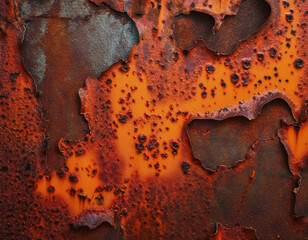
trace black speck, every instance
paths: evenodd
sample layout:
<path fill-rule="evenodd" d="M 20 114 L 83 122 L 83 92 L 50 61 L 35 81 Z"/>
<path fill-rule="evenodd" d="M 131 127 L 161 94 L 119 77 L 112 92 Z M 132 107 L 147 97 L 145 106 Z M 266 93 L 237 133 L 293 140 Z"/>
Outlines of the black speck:
<path fill-rule="evenodd" d="M 304 66 L 304 62 L 301 58 L 297 58 L 294 62 L 294 67 L 297 69 L 299 69 L 303 67 Z"/>

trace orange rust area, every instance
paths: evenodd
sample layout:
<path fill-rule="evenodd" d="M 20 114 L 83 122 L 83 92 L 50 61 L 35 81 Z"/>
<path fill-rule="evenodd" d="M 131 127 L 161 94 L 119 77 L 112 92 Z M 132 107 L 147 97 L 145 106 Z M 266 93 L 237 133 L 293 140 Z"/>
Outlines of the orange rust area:
<path fill-rule="evenodd" d="M 206 7 L 203 1 L 172 1 L 172 8 L 168 1 L 140 1 L 140 5 L 126 3 L 130 1 L 105 1 L 113 10 L 127 13 L 139 30 L 139 41 L 132 49 L 126 60 L 120 60 L 104 71 L 98 79 L 88 77 L 78 92 L 81 102 L 80 112 L 88 123 L 89 133 L 78 141 L 62 138 L 56 147 L 65 158 L 59 157 L 57 168 L 49 162 L 45 146 L 48 117 L 44 116 L 31 76 L 24 69 L 19 46 L 23 39 L 24 21 L 18 15 L 18 2 L 8 1 L 0 4 L 0 13 L 6 17 L 0 20 L 0 58 L 3 63 L 0 73 L 0 115 L 2 119 L 0 138 L 0 169 L 2 188 L 0 205 L 5 213 L 1 223 L 5 230 L 0 236 L 24 239 L 92 239 L 257 239 L 269 239 L 297 234 L 300 238 L 307 235 L 307 215 L 300 219 L 293 215 L 293 194 L 301 169 L 306 167 L 308 136 L 308 123 L 301 118 L 307 94 L 307 62 L 305 40 L 305 3 L 289 1 L 286 8 L 284 1 L 268 0 L 274 15 L 260 30 L 239 44 L 238 48 L 228 57 L 211 52 L 201 40 L 189 51 L 180 49 L 173 38 L 175 15 L 198 11 L 215 15 L 216 25 L 222 20 L 216 13 L 236 15 L 238 1 L 223 1 L 209 0 Z M 294 126 L 282 123 L 277 135 L 272 139 L 260 139 L 234 167 L 218 166 L 217 172 L 204 168 L 199 160 L 194 158 L 187 134 L 186 128 L 193 119 L 206 119 L 223 120 L 230 117 L 243 116 L 251 120 L 257 118 L 261 111 L 262 106 L 276 98 L 283 98 L 288 104 L 295 120 Z M 279 205 L 268 217 L 278 212 L 287 219 L 279 225 L 270 219 L 266 219 L 271 226 L 262 226 L 262 220 L 253 219 L 253 225 L 244 220 L 239 227 L 235 216 L 226 214 L 225 225 L 220 224 L 214 210 L 215 205 L 224 214 L 224 207 L 249 213 L 244 216 L 246 221 L 255 210 L 261 216 L 266 216 L 269 204 L 259 211 L 258 199 L 268 195 Z M 58 76 L 66 77 L 61 65 L 57 65 Z M 65 36 L 53 41 L 58 49 Z M 228 204 L 213 201 L 217 194 Z M 73 96 L 63 96 L 53 100 L 57 103 Z M 66 58 L 74 60 L 70 50 L 64 53 Z M 274 160 L 268 161 L 272 151 L 276 154 Z M 59 1 L 57 7 L 51 10 L 57 12 L 62 6 Z M 284 183 L 279 191 L 275 191 L 280 182 Z M 284 162 L 288 152 L 289 167 Z M 295 63 L 299 58 L 303 60 L 298 67 Z M 259 143 L 267 150 L 260 152 Z M 258 126 L 254 131 L 261 131 L 263 126 Z M 57 26 L 49 25 L 50 29 L 57 30 Z M 248 209 L 241 209 L 248 201 Z M 88 21 L 91 16 L 86 16 L 82 21 Z M 266 188 L 268 179 L 272 188 Z M 229 225 L 230 218 L 236 225 Z M 52 46 L 45 47 L 52 52 Z M 287 18 L 292 13 L 292 21 Z M 93 1 L 100 5 L 101 1 Z"/>
<path fill-rule="evenodd" d="M 230 77 L 234 71 L 224 64 L 230 57 L 221 57 L 214 63 L 208 60 L 204 61 L 203 65 L 212 65 L 216 68 L 213 73 L 208 73 L 205 67 L 201 67 L 197 70 L 199 75 L 195 82 L 189 83 L 195 91 L 187 98 L 173 98 L 171 92 L 167 92 L 162 100 L 153 105 L 147 106 L 154 97 L 148 89 L 151 79 L 144 74 L 139 72 L 137 65 L 137 60 L 130 56 L 128 60 L 129 71 L 125 72 L 120 71 L 121 63 L 112 66 L 108 71 L 104 72 L 98 81 L 106 81 L 109 77 L 112 81 L 110 95 L 112 106 L 112 120 L 118 123 L 117 131 L 116 148 L 124 167 L 123 179 L 130 178 L 136 171 L 142 179 L 156 175 L 173 179 L 177 174 L 178 167 L 184 159 L 190 158 L 187 154 L 187 146 L 181 147 L 183 129 L 189 120 L 196 117 L 200 118 L 210 114 L 227 107 L 231 109 L 239 103 L 252 101 L 254 96 L 261 97 L 270 92 L 274 93 L 279 92 L 284 99 L 288 101 L 295 116 L 301 109 L 304 100 L 299 96 L 298 89 L 301 80 L 304 76 L 304 69 L 295 69 L 293 63 L 297 56 L 297 40 L 291 34 L 289 29 L 283 39 L 277 37 L 280 41 L 279 51 L 281 55 L 281 59 L 266 57 L 263 63 L 259 62 L 256 55 L 248 60 L 252 63 L 249 70 L 251 80 L 247 86 L 231 83 Z M 67 189 L 72 186 L 67 179 L 61 180 L 54 174 L 50 182 L 57 189 L 54 194 L 65 200 L 72 210 L 72 215 L 78 214 L 88 207 L 98 206 L 93 203 L 93 196 L 96 187 L 100 185 L 98 175 L 94 177 L 89 177 L 86 171 L 82 169 L 80 178 L 76 186 L 84 189 L 90 197 L 90 202 L 79 200 L 77 196 L 71 197 Z M 139 134 L 144 134 L 148 139 L 154 134 L 159 144 L 157 156 L 151 157 L 152 151 L 146 149 L 139 155 L 135 147 Z M 292 139 L 291 148 L 295 150 L 297 159 L 304 154 L 307 142 L 302 140 L 308 135 L 305 127 L 295 139 L 295 130 L 291 127 L 287 135 Z M 96 164 L 95 156 L 88 153 L 84 156 L 76 158 L 72 156 L 67 159 L 70 170 L 78 167 L 78 163 L 85 168 Z M 161 3 L 162 9 L 160 13 L 158 24 L 159 34 L 164 34 L 164 25 L 161 21 L 169 17 L 164 2 Z M 37 191 L 45 195 L 53 195 L 47 192 L 48 180 L 38 181 Z M 176 155 L 172 154 L 172 148 L 164 149 L 163 141 L 169 147 L 171 141 L 177 141 L 181 146 Z M 129 111 L 134 118 L 125 120 L 125 124 L 117 122 L 120 114 L 124 115 Z M 112 200 L 112 194 L 103 192 L 103 197 L 108 199 L 102 208 L 107 208 Z M 281 7 L 280 21 L 287 24 L 285 15 L 289 10 Z M 166 77 L 172 82 L 178 75 L 172 68 Z M 294 23 L 299 22 L 299 14 L 297 8 L 291 4 L 290 8 L 294 9 Z M 263 47 L 263 37 L 258 37 L 255 41 L 255 48 Z M 200 84 L 206 85 L 207 91 L 207 97 L 203 96 Z M 140 54 L 136 45 L 129 56 Z M 180 53 L 178 62 L 185 62 L 185 56 Z M 292 24 L 294 30 L 299 31 L 297 24 Z M 190 54 L 194 55 L 198 51 L 195 47 Z M 121 110 L 123 106 L 120 101 L 124 101 L 125 111 Z M 150 157 L 145 162 L 145 154 Z M 215 90 L 213 96 L 209 89 Z M 290 43 L 290 47 L 286 47 L 286 43 Z M 128 93 L 132 96 L 127 100 Z M 168 154 L 167 158 L 161 154 Z M 179 112 L 189 115 L 177 114 Z M 267 55 L 268 51 L 262 54 Z M 139 128 L 136 133 L 135 128 Z M 154 166 L 159 163 L 159 167 Z"/>
<path fill-rule="evenodd" d="M 284 126 L 279 132 L 279 136 L 286 149 L 288 153 L 289 159 L 289 164 L 291 172 L 295 175 L 300 175 L 301 170 L 305 168 L 307 166 L 308 146 L 308 123 L 305 119 L 299 126 L 294 126 L 292 125 L 288 126 Z"/>
<path fill-rule="evenodd" d="M 53 196 L 65 200 L 72 214 L 77 215 L 87 208 L 90 208 L 94 206 L 103 206 L 103 209 L 107 209 L 110 205 L 113 199 L 113 192 L 105 193 L 103 199 L 97 189 L 100 185 L 99 174 L 99 168 L 97 162 L 97 157 L 94 151 L 88 150 L 83 156 L 77 156 L 75 154 L 67 159 L 67 165 L 68 171 L 55 173 L 50 176 L 42 178 L 38 185 L 37 190 L 39 192 L 45 197 L 49 198 Z"/>

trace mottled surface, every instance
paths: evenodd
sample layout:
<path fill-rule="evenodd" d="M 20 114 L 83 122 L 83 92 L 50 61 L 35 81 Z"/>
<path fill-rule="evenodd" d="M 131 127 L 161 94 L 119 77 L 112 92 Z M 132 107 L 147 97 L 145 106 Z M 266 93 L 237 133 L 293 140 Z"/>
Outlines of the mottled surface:
<path fill-rule="evenodd" d="M 22 47 L 23 58 L 26 70 L 30 73 L 34 80 L 39 94 L 39 100 L 48 120 L 48 128 L 46 133 L 47 155 L 47 162 L 51 169 L 63 166 L 63 160 L 58 149 L 58 143 L 61 138 L 69 140 L 77 140 L 83 137 L 88 131 L 86 123 L 80 113 L 80 102 L 78 94 L 78 89 L 83 86 L 87 77 L 97 77 L 106 69 L 119 60 L 127 57 L 131 49 L 138 41 L 138 32 L 134 24 L 126 14 L 121 14 L 106 8 L 98 8 L 85 1 L 47 1 L 43 3 L 23 0 L 20 4 L 21 15 L 24 20 L 28 20 L 25 26 L 25 32 Z"/>
<path fill-rule="evenodd" d="M 247 231 L 259 239 L 307 239 L 307 218 L 297 218 L 294 213 L 295 194 L 291 193 L 298 190 L 298 176 L 294 176 L 288 167 L 288 155 L 277 136 L 254 144 L 244 161 L 236 163 L 234 167 L 219 167 L 215 172 L 204 169 L 200 161 L 194 158 L 186 130 L 187 125 L 194 119 L 217 119 L 222 125 L 231 117 L 245 117 L 253 122 L 264 115 L 258 116 L 263 105 L 277 98 L 284 99 L 291 109 L 287 116 L 293 115 L 297 126 L 302 125 L 307 93 L 306 20 L 305 2 L 269 0 L 272 14 L 266 23 L 254 34 L 239 44 L 233 53 L 228 56 L 217 55 L 200 40 L 188 52 L 179 48 L 174 37 L 174 24 L 179 13 L 187 16 L 192 11 L 214 16 L 216 29 L 225 15 L 236 15 L 241 1 L 226 0 L 190 1 L 96 1 L 96 5 L 86 1 L 19 1 L 7 0 L 0 3 L 0 63 L 0 92 L 0 206 L 2 213 L 0 220 L 0 239 L 208 239 L 212 237 L 231 239 L 247 237 Z M 70 25 L 86 27 L 98 15 L 118 15 L 113 10 L 122 12 L 121 16 L 130 17 L 138 29 L 139 41 L 131 50 L 125 61 L 118 61 L 99 75 L 84 76 L 81 87 L 69 88 L 78 93 L 82 108 L 76 107 L 76 116 L 82 113 L 87 121 L 88 132 L 76 141 L 61 140 L 57 143 L 63 157 L 53 162 L 46 162 L 46 137 L 49 117 L 44 112 L 34 79 L 25 71 L 25 63 L 22 59 L 22 42 L 26 24 L 46 22 L 46 30 L 51 27 L 64 29 L 56 38 L 45 39 L 47 44 L 43 49 L 54 54 L 56 62 L 42 58 L 38 62 L 39 66 L 54 64 L 61 70 L 78 62 L 81 54 L 72 58 L 68 57 L 80 45 L 63 40 L 71 30 Z M 50 90 L 66 88 L 65 82 L 58 83 L 58 79 L 66 79 L 62 73 L 77 75 L 83 74 L 84 69 L 71 68 L 68 72 L 50 72 L 49 77 L 55 85 Z M 58 100 L 64 104 L 71 101 L 66 93 L 64 98 Z M 32 39 L 38 39 L 42 31 L 38 28 Z M 53 124 L 62 128 L 60 116 Z M 38 67 L 38 76 L 44 72 L 44 68 Z M 78 41 L 83 42 L 82 36 L 78 34 Z M 89 43 L 81 52 L 91 47 Z M 101 63 L 95 62 L 94 70 Z M 85 69 L 91 65 L 81 64 Z"/>
<path fill-rule="evenodd" d="M 226 166 L 229 168 L 234 166 L 239 161 L 243 161 L 252 145 L 259 140 L 265 140 L 270 139 L 276 136 L 278 130 L 281 126 L 282 122 L 290 124 L 294 121 L 285 103 L 281 101 L 277 100 L 266 105 L 258 111 L 260 116 L 253 120 L 249 120 L 243 117 L 229 118 L 222 123 L 214 120 L 194 120 L 188 125 L 187 130 L 194 157 L 200 160 L 204 168 L 212 170 L 216 170 L 221 165 Z"/>
<path fill-rule="evenodd" d="M 208 48 L 215 52 L 216 54 L 229 55 L 237 48 L 240 42 L 245 40 L 260 29 L 264 25 L 271 13 L 271 7 L 265 0 L 244 0 L 240 5 L 239 10 L 231 16 L 225 16 L 222 20 L 218 27 L 214 28 L 214 15 L 210 15 L 200 12 L 192 12 L 188 15 L 181 15 L 176 17 L 175 26 L 174 37 L 176 40 L 179 47 L 186 50 L 190 49 L 196 45 L 196 40 L 203 40 Z M 274 11 L 271 18 L 275 18 L 278 13 Z M 217 26 L 217 19 L 216 24 Z"/>
<path fill-rule="evenodd" d="M 308 217 L 308 168 L 306 167 L 301 173 L 301 177 L 299 182 L 299 186 L 296 190 L 295 193 L 296 191 L 295 211 L 296 216 L 301 217 Z"/>

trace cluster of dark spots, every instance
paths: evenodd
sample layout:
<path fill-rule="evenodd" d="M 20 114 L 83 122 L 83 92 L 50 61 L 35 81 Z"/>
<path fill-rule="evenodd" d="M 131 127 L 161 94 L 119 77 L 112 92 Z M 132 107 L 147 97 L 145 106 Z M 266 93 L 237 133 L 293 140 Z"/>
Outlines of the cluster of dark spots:
<path fill-rule="evenodd" d="M 69 192 L 71 196 L 75 196 L 76 192 L 77 191 L 73 188 L 71 188 Z"/>
<path fill-rule="evenodd" d="M 234 74 L 231 75 L 231 81 L 235 86 L 239 81 L 239 76 L 238 75 L 234 73 Z"/>
<path fill-rule="evenodd" d="M 58 169 L 57 174 L 59 178 L 64 178 L 65 176 L 65 174 L 63 170 L 59 170 Z"/>
<path fill-rule="evenodd" d="M 98 205 L 103 205 L 104 201 L 103 195 L 100 193 L 95 197 L 96 203 Z"/>
<path fill-rule="evenodd" d="M 226 58 L 224 64 L 225 66 L 229 66 L 231 62 L 230 58 Z"/>
<path fill-rule="evenodd" d="M 141 151 L 145 149 L 143 144 L 141 143 L 136 143 L 135 146 L 137 150 L 137 153 L 141 154 L 139 153 L 143 152 Z"/>
<path fill-rule="evenodd" d="M 293 64 L 296 69 L 299 69 L 303 67 L 304 66 L 304 62 L 301 58 L 297 58 L 294 62 L 294 64 Z"/>
<path fill-rule="evenodd" d="M 69 181 L 73 183 L 77 183 L 78 181 L 78 179 L 76 175 L 72 174 L 70 174 L 69 179 Z"/>
<path fill-rule="evenodd" d="M 187 174 L 190 168 L 191 167 L 189 163 L 185 162 L 182 162 L 181 167 L 185 175 L 186 174 Z"/>
<path fill-rule="evenodd" d="M 272 48 L 269 49 L 269 53 L 270 57 L 275 58 L 277 54 L 277 50 L 276 49 L 272 47 Z"/>
<path fill-rule="evenodd" d="M 96 192 L 102 192 L 104 190 L 103 187 L 100 186 L 96 188 L 95 191 Z"/>
<path fill-rule="evenodd" d="M 140 143 L 144 143 L 145 142 L 147 138 L 146 135 L 143 134 L 139 134 L 138 139 L 138 140 Z"/>
<path fill-rule="evenodd" d="M 214 97 L 215 97 L 215 89 L 211 89 L 211 96 Z"/>
<path fill-rule="evenodd" d="M 264 59 L 264 55 L 262 53 L 258 53 L 260 54 L 257 54 L 257 58 L 259 61 L 263 61 Z"/>
<path fill-rule="evenodd" d="M 117 189 L 114 189 L 113 193 L 116 197 L 117 196 L 122 192 L 119 188 L 115 188 Z"/>
<path fill-rule="evenodd" d="M 160 164 L 158 163 L 157 162 L 154 166 L 154 167 L 156 170 L 159 169 Z"/>
<path fill-rule="evenodd" d="M 20 72 L 12 72 L 11 74 L 10 72 L 10 77 L 9 77 L 11 81 L 11 82 L 15 82 L 17 77 L 18 77 L 19 73 Z"/>
<path fill-rule="evenodd" d="M 130 68 L 127 64 L 123 64 L 123 66 L 122 66 L 118 69 L 122 72 L 128 72 Z"/>
<path fill-rule="evenodd" d="M 172 154 L 175 155 L 178 153 L 179 144 L 178 141 L 172 140 L 170 142 L 170 146 L 172 149 Z"/>
<path fill-rule="evenodd" d="M 150 139 L 148 144 L 147 145 L 148 150 L 151 151 L 154 149 L 159 147 L 159 143 L 155 137 L 153 136 L 152 135 L 151 139 Z"/>
<path fill-rule="evenodd" d="M 249 60 L 243 60 L 242 63 L 243 68 L 245 69 L 249 69 L 251 66 L 251 64 Z"/>
<path fill-rule="evenodd" d="M 80 156 L 84 154 L 85 154 L 85 150 L 83 149 L 79 149 L 75 151 L 76 156 Z"/>
<path fill-rule="evenodd" d="M 119 114 L 118 119 L 119 122 L 123 124 L 125 124 L 127 121 L 127 116 L 125 115 Z"/>
<path fill-rule="evenodd" d="M 290 5 L 288 1 L 284 1 L 282 2 L 284 7 L 286 8 L 290 6 L 288 5 Z"/>
<path fill-rule="evenodd" d="M 215 67 L 212 65 L 207 65 L 206 68 L 207 73 L 210 74 L 211 74 L 215 71 Z"/>
<path fill-rule="evenodd" d="M 50 193 L 54 193 L 55 191 L 55 190 L 54 186 L 49 186 L 47 189 L 48 192 Z"/>
<path fill-rule="evenodd" d="M 207 91 L 206 93 L 205 91 L 201 93 L 201 97 L 204 98 L 208 97 L 207 96 Z"/>
<path fill-rule="evenodd" d="M 286 14 L 286 18 L 287 22 L 292 22 L 293 20 L 293 15 L 291 13 L 287 13 L 289 14 Z"/>

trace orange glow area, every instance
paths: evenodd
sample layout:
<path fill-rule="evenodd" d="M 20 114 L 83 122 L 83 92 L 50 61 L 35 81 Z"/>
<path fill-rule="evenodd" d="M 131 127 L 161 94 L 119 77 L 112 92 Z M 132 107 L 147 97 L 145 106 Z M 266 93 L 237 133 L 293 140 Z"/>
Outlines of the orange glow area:
<path fill-rule="evenodd" d="M 53 196 L 53 195 L 62 199 L 67 203 L 69 209 L 73 215 L 78 215 L 86 208 L 94 208 L 99 207 L 102 209 L 108 208 L 112 201 L 114 196 L 112 192 L 105 192 L 103 193 L 96 190 L 100 185 L 99 174 L 99 170 L 96 158 L 95 152 L 88 149 L 84 155 L 80 156 L 73 155 L 67 159 L 67 166 L 69 170 L 65 172 L 63 177 L 59 177 L 55 172 L 49 178 L 43 177 L 41 181 L 38 184 L 37 191 L 47 198 Z M 51 187 L 54 187 L 54 192 L 52 192 Z"/>
<path fill-rule="evenodd" d="M 187 152 L 192 151 L 187 149 L 187 144 L 181 144 L 186 124 L 195 117 L 202 117 L 206 113 L 211 113 L 227 107 L 238 106 L 240 101 L 244 102 L 252 100 L 254 96 L 261 96 L 273 90 L 282 93 L 294 105 L 293 112 L 299 112 L 304 101 L 296 93 L 299 81 L 304 74 L 304 69 L 295 69 L 293 63 L 297 56 L 297 45 L 296 38 L 292 35 L 290 26 L 287 33 L 279 39 L 281 45 L 277 52 L 282 52 L 281 59 L 267 57 L 262 64 L 258 62 L 256 53 L 251 61 L 249 81 L 247 86 L 231 84 L 230 76 L 233 72 L 224 63 L 227 57 L 222 57 L 214 63 L 207 62 L 215 66 L 215 71 L 211 74 L 207 73 L 204 66 L 200 66 L 200 74 L 198 80 L 192 83 L 195 87 L 195 93 L 184 99 L 169 97 L 173 94 L 163 96 L 162 100 L 157 100 L 155 105 L 151 104 L 153 97 L 148 89 L 149 81 L 148 76 L 142 73 L 137 74 L 136 59 L 132 58 L 128 64 L 131 69 L 127 72 L 122 72 L 118 70 L 119 65 L 112 67 L 103 74 L 100 79 L 104 82 L 108 77 L 112 78 L 111 98 L 112 110 L 112 120 L 118 123 L 116 145 L 116 150 L 122 161 L 125 169 L 123 178 L 129 178 L 133 173 L 138 172 L 139 176 L 144 179 L 156 175 L 160 177 L 169 177 L 178 174 L 180 163 L 188 160 Z M 96 188 L 100 185 L 98 159 L 94 151 L 87 150 L 85 154 L 78 157 L 74 155 L 67 159 L 68 172 L 65 178 L 61 179 L 56 174 L 52 175 L 50 180 L 43 179 L 39 181 L 37 191 L 47 197 L 56 196 L 64 200 L 68 205 L 73 215 L 81 213 L 84 209 L 93 207 L 108 208 L 115 197 L 112 192 L 101 192 L 104 199 L 104 205 L 98 205 L 96 199 L 98 195 Z M 297 135 L 293 127 L 289 127 L 288 136 L 290 145 L 298 159 L 307 152 L 308 132 L 308 124 L 305 123 Z M 135 146 L 141 133 L 146 136 L 146 144 L 154 136 L 158 143 L 157 149 L 151 150 L 146 147 L 139 153 Z M 123 123 L 118 122 L 118 116 L 127 113 L 129 110 L 132 114 L 132 118 Z M 300 20 L 297 8 L 290 2 L 294 10 L 294 29 L 298 30 L 296 23 Z M 168 17 L 166 11 L 162 11 L 159 21 L 159 32 L 163 34 L 163 27 L 161 21 Z M 73 172 L 78 178 L 78 183 L 71 183 L 68 178 Z M 285 14 L 288 10 L 281 7 L 281 22 L 286 23 Z M 198 86 L 202 83 L 207 87 L 207 97 L 202 96 L 202 89 Z M 82 200 L 78 195 L 78 189 L 87 194 L 87 200 Z M 128 93 L 132 96 L 124 102 L 125 110 L 123 110 L 123 104 L 119 103 L 120 99 L 126 98 Z M 170 145 L 175 140 L 179 145 L 178 150 L 174 151 Z M 70 196 L 70 190 L 73 186 L 77 191 L 75 196 Z M 175 79 L 174 74 L 170 73 L 168 77 L 171 83 Z M 50 186 L 55 186 L 54 194 L 47 191 Z M 256 47 L 262 44 L 262 37 L 257 39 Z M 286 47 L 286 38 L 290 38 L 290 47 Z M 135 56 L 137 45 L 132 50 L 131 56 Z M 268 56 L 268 49 L 264 49 L 263 55 Z M 93 177 L 91 171 L 97 168 L 97 172 Z M 116 72 L 115 77 L 111 77 L 111 71 Z M 270 81 L 263 77 L 270 76 Z M 226 86 L 221 85 L 222 79 Z M 214 88 L 214 95 L 210 93 Z M 184 58 L 181 54 L 178 58 Z M 154 157 L 152 151 L 156 151 Z M 188 114 L 178 114 L 179 112 Z"/>
<path fill-rule="evenodd" d="M 306 121 L 301 124 L 300 128 L 292 126 L 288 126 L 287 132 L 286 139 L 291 151 L 291 154 L 292 162 L 296 164 L 303 165 L 308 164 L 304 162 L 308 159 L 308 148 L 308 121 Z"/>

